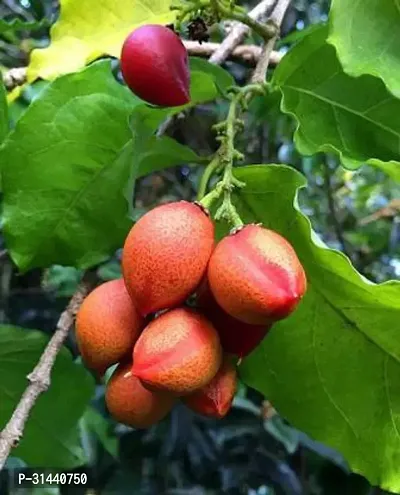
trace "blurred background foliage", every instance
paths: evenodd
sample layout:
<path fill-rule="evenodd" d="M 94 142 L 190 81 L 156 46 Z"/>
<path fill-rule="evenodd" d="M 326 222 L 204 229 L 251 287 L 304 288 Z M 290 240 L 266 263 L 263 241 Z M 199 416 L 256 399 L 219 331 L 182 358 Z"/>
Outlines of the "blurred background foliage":
<path fill-rule="evenodd" d="M 287 495 L 374 495 L 386 492 L 370 486 L 364 478 L 350 473 L 340 454 L 312 440 L 285 422 L 262 396 L 244 386 L 240 386 L 231 412 L 223 421 L 216 421 L 200 418 L 180 404 L 165 421 L 147 431 L 137 431 L 113 422 L 104 407 L 104 386 L 99 383 L 96 388 L 96 396 L 80 423 L 82 443 L 86 454 L 86 464 L 77 470 L 88 472 L 93 490 L 74 487 L 28 490 L 33 494 L 64 493 L 204 495 L 208 494 Z M 304 212 L 310 217 L 313 227 L 329 246 L 344 251 L 360 272 L 373 281 L 380 282 L 400 276 L 400 185 L 379 170 L 365 166 L 355 173 L 343 169 L 335 156 L 324 154 L 304 158 L 296 150 L 293 142 L 294 122 L 280 112 L 278 95 L 274 95 L 265 100 L 255 100 L 248 114 L 245 131 L 239 138 L 239 147 L 246 153 L 245 163 L 287 163 L 300 171 L 308 178 L 308 188 L 300 194 L 299 202 Z M 53 332 L 59 316 L 76 287 L 80 277 L 79 271 L 70 267 L 53 266 L 46 270 L 34 270 L 20 276 L 3 252 L 4 246 L 0 231 L 0 322 L 40 329 L 49 334 Z M 4 69 L 27 65 L 32 48 L 46 46 L 49 41 L 49 28 L 58 16 L 59 4 L 53 0 L 0 0 L 0 67 Z M 158 203 L 180 198 L 193 199 L 202 170 L 186 164 L 140 179 L 136 189 L 136 211 L 138 216 Z M 223 117 L 228 107 L 222 101 L 193 109 L 185 119 L 177 117 L 167 133 L 204 154 L 213 152 L 217 146 L 211 126 Z M 326 20 L 329 9 L 329 1 L 294 0 L 285 20 L 278 48 L 283 52 L 315 25 Z M 12 126 L 47 83 L 40 81 L 14 92 L 10 100 L 10 117 Z M 106 280 L 120 276 L 118 251 L 113 258 L 98 268 L 99 279 Z M 225 66 L 241 85 L 247 80 L 251 68 L 228 61 Z M 0 493 L 26 493 L 11 486 L 7 470 L 0 476 Z M 22 461 L 12 457 L 7 464 L 8 468 L 21 467 Z M 212 29 L 212 39 L 217 42 L 224 34 L 218 29 Z M 78 355 L 72 334 L 67 344 L 74 354 Z M 256 2 L 246 2 L 244 6 L 251 8 Z M 257 39 L 248 38 L 247 43 L 258 43 Z"/>

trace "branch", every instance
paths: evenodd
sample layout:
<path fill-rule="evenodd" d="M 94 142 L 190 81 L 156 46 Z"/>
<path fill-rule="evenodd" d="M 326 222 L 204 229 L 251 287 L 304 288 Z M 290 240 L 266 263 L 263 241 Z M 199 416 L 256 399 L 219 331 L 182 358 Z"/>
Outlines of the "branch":
<path fill-rule="evenodd" d="M 234 49 L 236 47 L 242 42 L 251 29 L 248 26 L 240 23 L 233 23 L 233 27 L 230 33 L 223 41 L 220 46 L 209 59 L 210 62 L 216 64 L 222 64 L 230 55 Z M 262 21 L 267 17 L 269 12 L 276 2 L 276 0 L 262 0 L 257 6 L 248 13 L 250 17 L 255 20 Z"/>
<path fill-rule="evenodd" d="M 84 276 L 81 283 L 69 303 L 67 307 L 61 315 L 57 325 L 56 330 L 46 347 L 38 363 L 32 372 L 27 376 L 29 383 L 20 400 L 20 401 L 7 424 L 0 433 L 0 471 L 1 471 L 12 449 L 16 447 L 22 437 L 25 425 L 31 411 L 38 397 L 49 388 L 52 367 L 73 323 L 77 312 L 83 300 L 95 284 L 93 272 L 87 271 Z"/>
<path fill-rule="evenodd" d="M 232 52 L 228 55 L 230 59 L 240 62 L 244 62 L 255 66 L 260 57 L 261 51 L 261 47 L 256 45 L 242 45 L 233 48 Z M 201 44 L 196 41 L 184 40 L 184 44 L 190 56 L 210 57 L 219 50 L 222 44 L 216 43 L 203 43 Z M 20 67 L 18 68 L 13 68 L 3 73 L 3 81 L 7 90 L 10 91 L 16 87 L 22 85 L 26 82 L 27 74 L 27 67 Z M 272 51 L 270 60 L 271 64 L 276 65 L 280 62 L 282 55 L 276 51 Z"/>
<path fill-rule="evenodd" d="M 347 242 L 343 235 L 342 228 L 341 224 L 337 216 L 337 213 L 335 201 L 333 194 L 332 188 L 331 171 L 329 167 L 328 163 L 324 162 L 325 180 L 325 188 L 327 196 L 328 206 L 332 222 L 336 237 L 338 241 L 341 245 L 343 253 L 351 260 L 352 260 L 351 250 L 350 250 Z"/>
<path fill-rule="evenodd" d="M 269 19 L 270 22 L 276 25 L 277 29 L 277 35 L 266 41 L 263 47 L 262 52 L 251 80 L 252 83 L 264 83 L 265 81 L 267 71 L 271 58 L 272 53 L 277 39 L 278 38 L 281 25 L 286 12 L 292 0 L 278 0 L 273 10 Z"/>
<path fill-rule="evenodd" d="M 359 225 L 363 226 L 378 220 L 382 218 L 393 218 L 398 215 L 399 215 L 400 211 L 400 199 L 392 199 L 385 207 L 381 208 L 372 214 L 359 220 Z"/>
<path fill-rule="evenodd" d="M 261 46 L 255 45 L 240 45 L 233 48 L 232 52 L 229 55 L 229 59 L 235 60 L 235 61 L 248 63 L 255 66 L 260 57 L 262 49 Z M 200 44 L 196 41 L 186 41 L 185 39 L 184 44 L 190 55 L 205 57 L 212 57 L 223 44 L 209 42 Z M 271 64 L 276 65 L 279 63 L 283 55 L 276 51 L 272 51 L 270 60 Z"/>
<path fill-rule="evenodd" d="M 2 261 L 2 260 L 7 258 L 8 257 L 8 253 L 7 249 L 3 249 L 1 250 L 0 251 L 0 261 Z"/>
<path fill-rule="evenodd" d="M 13 68 L 4 73 L 3 74 L 3 81 L 5 86 L 8 91 L 10 91 L 17 87 L 22 85 L 26 82 L 27 74 L 27 67 L 21 67 L 19 68 Z"/>

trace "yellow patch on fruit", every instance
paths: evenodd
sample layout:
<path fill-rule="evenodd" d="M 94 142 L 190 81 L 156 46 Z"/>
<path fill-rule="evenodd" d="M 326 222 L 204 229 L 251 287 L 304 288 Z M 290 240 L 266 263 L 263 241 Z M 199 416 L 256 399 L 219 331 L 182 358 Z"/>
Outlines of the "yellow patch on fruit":
<path fill-rule="evenodd" d="M 51 80 L 62 74 L 78 71 L 88 63 L 103 55 L 108 55 L 119 57 L 123 41 L 132 30 L 143 24 L 151 23 L 160 24 L 167 24 L 173 21 L 175 15 L 169 8 L 171 0 L 84 0 L 61 0 L 61 12 L 58 20 L 51 29 L 51 43 L 47 48 L 34 50 L 31 55 L 31 59 L 28 69 L 28 81 L 30 82 L 40 77 L 47 80 Z"/>

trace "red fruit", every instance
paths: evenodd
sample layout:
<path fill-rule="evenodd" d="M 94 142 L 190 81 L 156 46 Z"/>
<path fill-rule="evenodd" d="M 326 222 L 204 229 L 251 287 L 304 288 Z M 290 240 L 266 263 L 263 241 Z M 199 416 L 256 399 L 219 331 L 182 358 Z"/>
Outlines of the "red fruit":
<path fill-rule="evenodd" d="M 76 336 L 79 349 L 83 359 L 88 368 L 95 370 L 102 375 L 108 367 L 118 362 L 126 355 L 130 353 L 144 326 L 144 320 L 135 307 L 122 279 L 118 279 L 104 283 L 96 288 L 86 297 L 77 314 L 76 325 Z"/>
<path fill-rule="evenodd" d="M 189 87 L 190 83 L 190 75 L 187 52 L 180 38 L 170 29 L 163 25 L 142 25 L 132 32 L 126 39 L 123 45 L 121 55 L 121 69 L 123 77 L 129 88 L 142 99 L 154 105 L 170 107 L 184 105 L 190 101 Z"/>
<path fill-rule="evenodd" d="M 304 270 L 293 248 L 286 239 L 277 233 L 257 225 L 247 225 L 235 233 L 226 237 L 217 245 L 209 262 L 208 273 L 209 284 L 218 304 L 233 317 L 250 324 L 267 324 L 286 317 L 295 309 L 306 290 L 306 278 Z"/>
<path fill-rule="evenodd" d="M 230 408 L 236 391 L 237 381 L 237 376 L 236 369 L 233 365 L 229 357 L 226 355 L 218 372 L 212 380 L 202 388 L 187 396 L 183 400 L 186 405 L 196 412 L 207 416 L 214 417 L 219 419 L 224 417 L 228 412 Z"/>
<path fill-rule="evenodd" d="M 197 304 L 205 315 L 212 323 L 218 332 L 220 339 L 222 348 L 225 352 L 236 355 L 243 358 L 256 348 L 265 337 L 272 326 L 271 324 L 255 325 L 245 323 L 231 316 L 222 309 L 217 303 L 212 293 L 206 280 L 201 285 L 196 295 Z"/>
<path fill-rule="evenodd" d="M 140 380 L 133 375 L 131 371 L 131 362 L 117 367 L 107 384 L 105 397 L 107 408 L 114 419 L 120 422 L 136 428 L 147 428 L 156 423 L 166 416 L 170 411 L 176 400 L 171 394 L 163 393 L 155 393 L 148 390 L 141 384 Z"/>
<path fill-rule="evenodd" d="M 214 246 L 214 227 L 212 221 L 200 206 L 186 201 L 180 201 L 163 205 L 155 208 L 142 217 L 132 228 L 125 242 L 122 260 L 123 274 L 128 291 L 136 303 L 139 310 L 145 316 L 151 313 L 181 304 L 196 289 L 204 274 Z"/>
<path fill-rule="evenodd" d="M 188 394 L 206 385 L 216 374 L 221 364 L 222 352 L 217 332 L 209 321 L 202 314 L 187 308 L 177 308 L 161 315 L 150 323 L 145 329 L 135 345 L 133 355 L 133 374 L 149 386 L 156 389 L 169 391 L 179 395 Z"/>

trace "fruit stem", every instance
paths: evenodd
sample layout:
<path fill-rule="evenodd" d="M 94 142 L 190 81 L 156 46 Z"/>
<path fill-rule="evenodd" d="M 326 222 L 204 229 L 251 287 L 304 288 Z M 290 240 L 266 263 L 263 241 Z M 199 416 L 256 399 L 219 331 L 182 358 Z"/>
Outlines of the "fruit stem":
<path fill-rule="evenodd" d="M 226 120 L 217 124 L 214 128 L 217 132 L 217 139 L 221 144 L 213 159 L 207 167 L 200 182 L 198 197 L 199 202 L 204 206 L 209 209 L 214 202 L 222 197 L 222 203 L 215 213 L 215 220 L 224 220 L 234 227 L 238 227 L 244 224 L 231 200 L 231 196 L 234 189 L 245 187 L 244 183 L 235 178 L 233 171 L 233 167 L 235 159 L 243 160 L 243 156 L 235 147 L 235 139 L 237 132 L 243 129 L 244 125 L 243 121 L 239 118 L 242 111 L 246 110 L 251 99 L 256 95 L 265 93 L 266 86 L 262 84 L 250 84 L 242 88 L 232 88 L 230 92 L 231 102 Z M 222 178 L 211 192 L 205 196 L 206 189 L 212 175 L 220 169 L 224 170 Z"/>
<path fill-rule="evenodd" d="M 197 199 L 199 202 L 206 194 L 207 188 L 210 180 L 213 175 L 218 169 L 220 167 L 220 163 L 218 155 L 215 155 L 214 157 L 204 170 L 199 186 L 198 190 Z"/>
<path fill-rule="evenodd" d="M 173 0 L 170 10 L 177 11 L 175 26 L 176 31 L 180 30 L 184 22 L 189 22 L 199 16 L 206 18 L 209 24 L 223 20 L 232 20 L 240 22 L 246 25 L 262 37 L 265 42 L 270 40 L 277 36 L 279 28 L 273 20 L 269 20 L 265 23 L 262 23 L 249 16 L 244 8 L 235 4 L 235 0 Z"/>
<path fill-rule="evenodd" d="M 275 22 L 268 19 L 266 23 L 261 23 L 254 19 L 249 16 L 244 9 L 236 6 L 233 7 L 229 6 L 225 6 L 221 0 L 216 2 L 220 17 L 240 22 L 248 26 L 255 32 L 261 36 L 265 42 L 273 38 L 277 35 L 279 29 Z"/>

